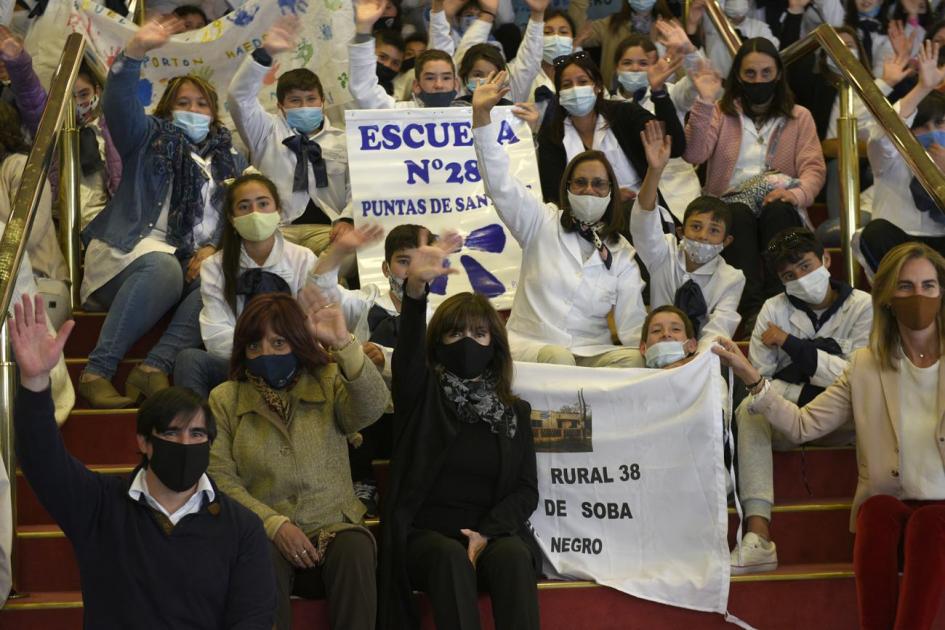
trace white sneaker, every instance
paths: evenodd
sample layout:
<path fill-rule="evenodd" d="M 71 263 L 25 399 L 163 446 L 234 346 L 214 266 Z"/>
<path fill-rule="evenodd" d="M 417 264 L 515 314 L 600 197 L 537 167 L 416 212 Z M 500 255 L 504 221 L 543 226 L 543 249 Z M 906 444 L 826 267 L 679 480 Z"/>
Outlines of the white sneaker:
<path fill-rule="evenodd" d="M 778 564 L 776 545 L 770 541 L 766 541 L 755 533 L 749 532 L 743 538 L 740 546 L 736 546 L 731 552 L 731 574 L 736 575 L 776 570 Z"/>

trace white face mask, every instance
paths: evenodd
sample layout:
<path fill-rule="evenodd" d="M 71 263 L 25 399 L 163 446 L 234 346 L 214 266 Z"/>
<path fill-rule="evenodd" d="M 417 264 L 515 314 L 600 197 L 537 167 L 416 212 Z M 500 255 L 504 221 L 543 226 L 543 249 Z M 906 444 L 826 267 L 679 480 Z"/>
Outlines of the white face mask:
<path fill-rule="evenodd" d="M 826 297 L 829 287 L 830 274 L 825 266 L 822 266 L 800 278 L 785 283 L 785 288 L 788 295 L 792 296 L 810 305 L 817 305 L 823 302 Z"/>
<path fill-rule="evenodd" d="M 599 197 L 595 195 L 577 195 L 568 191 L 568 197 L 571 213 L 575 220 L 585 224 L 592 225 L 598 222 L 603 216 L 611 200 L 611 193 L 604 197 Z"/>
<path fill-rule="evenodd" d="M 683 359 L 687 356 L 683 342 L 672 340 L 657 343 L 647 347 L 645 354 L 645 363 L 647 367 L 659 369 Z"/>
<path fill-rule="evenodd" d="M 739 19 L 746 16 L 750 9 L 748 0 L 725 0 L 724 13 L 729 17 L 735 19 Z"/>
<path fill-rule="evenodd" d="M 542 59 L 545 63 L 552 64 L 555 59 L 562 56 L 566 56 L 571 54 L 573 50 L 573 38 L 561 35 L 547 35 L 543 37 L 543 52 Z"/>
<path fill-rule="evenodd" d="M 691 262 L 700 265 L 706 264 L 719 255 L 724 247 L 722 243 L 716 244 L 712 244 L 693 240 L 688 238 L 684 238 L 682 244 L 685 253 Z"/>

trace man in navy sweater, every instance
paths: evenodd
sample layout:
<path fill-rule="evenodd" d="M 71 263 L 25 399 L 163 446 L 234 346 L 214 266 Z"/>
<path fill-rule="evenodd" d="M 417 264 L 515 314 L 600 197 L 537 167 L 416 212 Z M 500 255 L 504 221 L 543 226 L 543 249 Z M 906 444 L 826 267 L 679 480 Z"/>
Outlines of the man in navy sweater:
<path fill-rule="evenodd" d="M 69 320 L 54 338 L 47 333 L 43 300 L 37 295 L 35 305 L 24 295 L 9 326 L 21 380 L 15 407 L 16 447 L 20 465 L 38 498 L 72 542 L 80 570 L 84 605 L 84 625 L 88 628 L 116 628 L 271 629 L 275 607 L 275 587 L 268 541 L 258 517 L 219 491 L 205 473 L 216 425 L 204 401 L 184 389 L 170 388 L 148 399 L 140 409 L 137 422 L 138 444 L 145 459 L 128 480 L 92 473 L 66 451 L 55 422 L 48 377 L 75 323 Z"/>

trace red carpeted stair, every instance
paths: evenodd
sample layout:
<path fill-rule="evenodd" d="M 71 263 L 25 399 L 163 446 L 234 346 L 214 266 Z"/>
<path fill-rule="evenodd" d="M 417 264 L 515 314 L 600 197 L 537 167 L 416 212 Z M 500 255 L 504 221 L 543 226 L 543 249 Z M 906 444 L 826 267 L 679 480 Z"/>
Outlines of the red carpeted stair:
<path fill-rule="evenodd" d="M 775 454 L 775 488 L 778 499 L 771 531 L 778 545 L 781 566 L 776 572 L 733 578 L 729 611 L 759 628 L 851 629 L 857 626 L 851 559 L 853 538 L 847 527 L 851 499 L 856 482 L 856 463 L 853 448 L 798 450 Z M 21 598 L 11 599 L 0 615 L 0 630 L 21 629 L 44 630 L 81 628 L 82 615 L 79 579 L 71 546 L 36 499 L 22 475 L 17 475 L 16 581 Z M 587 582 L 555 583 L 540 583 L 539 592 L 543 629 L 591 630 L 649 628 L 684 629 L 729 627 L 719 615 L 688 611 L 641 600 Z M 127 475 L 137 462 L 134 411 L 100 411 L 87 409 L 81 402 L 61 431 L 70 451 L 86 464 L 102 474 Z M 103 316 L 99 314 L 77 314 L 77 328 L 65 351 L 75 380 L 96 340 Z M 324 601 L 294 600 L 295 627 L 328 628 Z M 115 384 L 122 390 L 126 373 L 158 337 L 153 333 L 138 343 L 119 371 Z M 387 462 L 375 462 L 382 496 L 386 480 Z M 492 628 L 488 598 L 482 597 L 483 628 Z M 425 628 L 433 628 L 432 617 L 421 595 Z M 734 540 L 737 519 L 730 515 L 730 541 Z M 939 614 L 940 627 L 945 628 L 945 609 Z"/>

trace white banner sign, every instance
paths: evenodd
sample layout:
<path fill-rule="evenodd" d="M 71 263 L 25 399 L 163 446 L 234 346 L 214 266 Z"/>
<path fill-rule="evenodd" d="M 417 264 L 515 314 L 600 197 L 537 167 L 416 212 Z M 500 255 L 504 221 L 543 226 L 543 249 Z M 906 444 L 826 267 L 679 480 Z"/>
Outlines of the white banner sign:
<path fill-rule="evenodd" d="M 229 82 L 239 66 L 262 42 L 265 31 L 281 16 L 296 13 L 301 19 L 302 27 L 296 49 L 277 56 L 260 92 L 260 98 L 267 109 L 274 109 L 276 101 L 276 77 L 285 71 L 301 67 L 310 68 L 321 80 L 329 103 L 340 104 L 350 99 L 347 87 L 347 45 L 353 35 L 354 27 L 350 0 L 249 0 L 238 9 L 198 30 L 176 35 L 164 46 L 148 53 L 143 66 L 138 98 L 149 111 L 158 101 L 169 79 L 184 74 L 196 74 L 210 81 L 219 93 L 221 109 L 225 103 Z M 50 0 L 46 12 L 27 38 L 27 48 L 33 55 L 37 72 L 43 82 L 48 83 L 61 54 L 68 33 L 77 32 L 85 36 L 87 47 L 107 69 L 138 28 L 130 18 L 124 18 L 92 0 Z"/>
<path fill-rule="evenodd" d="M 466 291 L 473 291 L 488 296 L 498 310 L 510 308 L 518 278 L 522 251 L 499 218 L 484 190 L 473 145 L 470 108 L 437 108 L 347 111 L 347 141 L 355 224 L 376 223 L 388 231 L 401 224 L 421 224 L 436 234 L 446 229 L 457 229 L 466 239 L 463 249 L 450 257 L 450 265 L 461 270 L 460 274 L 445 276 L 431 286 L 432 300 L 436 304 L 444 296 Z M 493 120 L 500 121 L 498 143 L 508 152 L 512 174 L 538 195 L 540 190 L 534 147 L 528 126 L 512 115 L 509 106 L 493 109 Z M 358 253 L 360 282 L 387 286 L 380 267 L 384 257 L 383 242 Z"/>
<path fill-rule="evenodd" d="M 686 365 L 670 370 L 585 368 L 515 363 L 515 392 L 532 404 L 532 426 L 537 454 L 539 506 L 530 521 L 539 544 L 556 571 L 568 577 L 591 580 L 641 598 L 702 611 L 725 613 L 729 588 L 728 522 L 723 454 L 722 389 L 718 356 L 705 352 Z"/>

